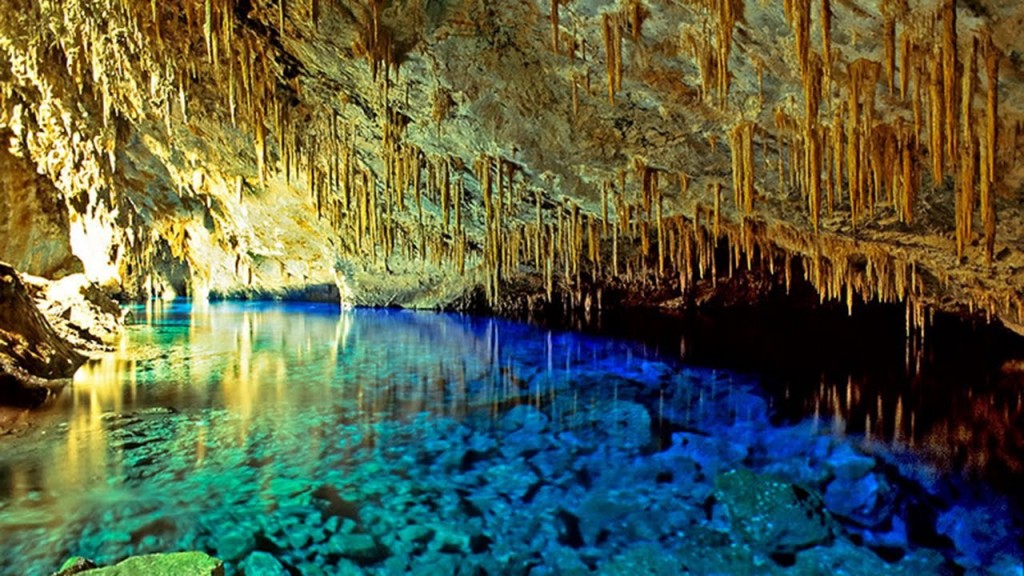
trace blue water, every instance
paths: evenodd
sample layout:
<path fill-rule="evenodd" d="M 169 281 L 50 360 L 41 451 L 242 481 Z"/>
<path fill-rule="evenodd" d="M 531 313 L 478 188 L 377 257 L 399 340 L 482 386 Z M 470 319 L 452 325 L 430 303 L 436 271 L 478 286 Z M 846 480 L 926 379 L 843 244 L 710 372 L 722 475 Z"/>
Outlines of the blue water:
<path fill-rule="evenodd" d="M 789 574 L 830 573 L 840 564 L 852 574 L 1014 571 L 1021 565 L 1019 515 L 1012 502 L 980 485 L 965 485 L 908 453 L 865 454 L 863 443 L 839 433 L 826 416 L 777 427 L 755 376 L 687 366 L 637 343 L 472 316 L 404 311 L 341 310 L 328 304 L 244 303 L 195 304 L 179 301 L 132 308 L 132 322 L 116 351 L 85 366 L 27 434 L 0 440 L 0 574 L 50 574 L 71 554 L 110 564 L 132 554 L 199 548 L 226 560 L 228 574 L 625 574 L 664 573 Z"/>

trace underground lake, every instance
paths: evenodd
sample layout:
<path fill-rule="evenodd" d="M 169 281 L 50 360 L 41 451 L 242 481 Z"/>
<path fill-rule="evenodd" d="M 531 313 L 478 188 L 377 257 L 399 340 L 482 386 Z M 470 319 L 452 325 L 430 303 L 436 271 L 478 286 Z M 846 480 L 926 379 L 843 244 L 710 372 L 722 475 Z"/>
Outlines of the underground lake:
<path fill-rule="evenodd" d="M 716 339 L 731 325 L 603 319 L 575 330 L 464 314 L 340 308 L 334 303 L 193 302 L 179 300 L 130 306 L 127 327 L 115 350 L 80 367 L 71 385 L 36 413 L 31 427 L 0 441 L 0 573 L 48 576 L 72 555 L 109 565 L 129 555 L 186 550 L 202 550 L 224 561 L 227 574 L 956 574 L 1018 574 L 1021 568 L 1021 381 L 1003 367 L 973 368 L 980 381 L 946 403 L 923 404 L 927 396 L 952 394 L 940 374 L 960 375 L 934 357 L 906 365 L 899 338 L 865 347 L 893 357 L 873 364 L 892 373 L 842 374 L 842 360 L 807 361 L 816 374 L 780 369 L 787 347 L 775 345 L 760 355 L 741 351 L 756 340 L 785 338 L 785 330 L 731 338 L 732 354 Z M 944 356 L 939 336 L 928 348 Z"/>

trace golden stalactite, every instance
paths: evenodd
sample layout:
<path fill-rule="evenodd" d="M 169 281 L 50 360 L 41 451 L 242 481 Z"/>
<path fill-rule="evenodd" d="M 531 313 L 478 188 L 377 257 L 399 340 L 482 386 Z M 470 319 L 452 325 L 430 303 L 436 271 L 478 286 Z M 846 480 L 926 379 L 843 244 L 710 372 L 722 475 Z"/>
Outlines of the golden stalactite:
<path fill-rule="evenodd" d="M 753 135 L 756 124 L 747 120 L 736 125 L 730 132 L 730 149 L 732 160 L 732 170 L 735 206 L 748 215 L 753 212 L 754 198 L 754 158 Z"/>
<path fill-rule="evenodd" d="M 824 124 L 821 128 L 822 163 L 824 174 L 824 182 L 826 197 L 826 205 L 829 217 L 834 213 L 834 209 L 836 193 L 836 161 L 833 141 L 836 131 L 830 126 Z"/>
<path fill-rule="evenodd" d="M 821 29 L 823 66 L 826 79 L 831 78 L 832 72 L 832 65 L 831 26 L 833 14 L 831 8 L 831 4 L 830 0 L 821 0 Z"/>
<path fill-rule="evenodd" d="M 550 0 L 550 13 L 549 13 L 551 28 L 551 41 L 552 51 L 556 54 L 558 54 L 560 50 L 559 45 L 560 25 L 559 8 L 559 0 Z"/>
<path fill-rule="evenodd" d="M 572 114 L 573 118 L 578 117 L 580 104 L 579 89 L 579 79 L 574 75 L 571 80 L 572 84 L 571 86 L 572 102 Z"/>
<path fill-rule="evenodd" d="M 893 95 L 895 91 L 896 59 L 896 26 L 895 17 L 890 14 L 885 14 L 883 18 L 883 39 L 884 59 L 887 83 L 889 94 Z"/>
<path fill-rule="evenodd" d="M 808 64 L 810 49 L 811 7 L 811 0 L 784 0 L 785 14 L 794 32 L 795 50 L 797 57 L 798 65 L 804 85 L 807 85 Z"/>
<path fill-rule="evenodd" d="M 630 0 L 628 8 L 631 34 L 634 42 L 639 42 L 642 32 L 642 26 L 646 15 L 644 8 L 639 0 Z"/>
<path fill-rule="evenodd" d="M 960 148 L 961 157 L 959 161 L 960 174 L 955 197 L 955 213 L 957 257 L 962 259 L 967 245 L 971 242 L 975 186 L 976 160 L 975 149 L 977 141 L 970 127 Z"/>
<path fill-rule="evenodd" d="M 983 138 L 979 143 L 979 195 L 981 216 L 984 233 L 984 248 L 986 264 L 991 265 L 993 259 L 996 230 L 996 218 L 994 202 L 992 191 L 992 175 L 990 171 L 990 159 L 993 154 L 990 150 L 987 140 Z"/>
<path fill-rule="evenodd" d="M 805 102 L 805 122 L 808 133 L 817 125 L 823 86 L 823 67 L 822 62 L 817 54 L 813 54 L 808 60 L 804 67 L 802 82 L 804 90 Z"/>
<path fill-rule="evenodd" d="M 991 264 L 993 258 L 996 232 L 996 214 L 993 187 L 996 178 L 995 165 L 996 147 L 998 127 L 998 83 L 1000 56 L 999 50 L 994 44 L 990 34 L 984 38 L 983 53 L 987 81 L 985 135 L 979 146 L 980 156 L 980 191 L 981 213 L 985 236 L 984 240 L 986 263 Z"/>
<path fill-rule="evenodd" d="M 609 216 L 609 190 L 612 182 L 605 180 L 602 185 L 602 235 L 607 235 Z"/>
<path fill-rule="evenodd" d="M 360 0 L 360 7 L 363 12 L 358 36 L 353 45 L 353 51 L 358 55 L 366 58 L 374 83 L 381 77 L 382 68 L 386 91 L 389 86 L 389 72 L 396 63 L 393 33 L 381 20 L 387 0 Z M 283 0 L 281 4 L 283 11 Z"/>
<path fill-rule="evenodd" d="M 995 174 L 998 127 L 998 101 L 999 71 L 1001 55 L 999 48 L 995 46 L 991 35 L 986 35 L 984 42 L 983 54 L 985 65 L 987 83 L 986 100 L 986 119 L 985 124 L 987 148 L 990 153 L 988 157 L 988 169 L 990 177 L 995 178 Z"/>
<path fill-rule="evenodd" d="M 732 50 L 733 37 L 736 24 L 744 20 L 744 4 L 743 0 L 688 0 L 690 4 L 695 5 L 709 13 L 717 27 L 713 34 L 715 41 L 713 48 L 707 38 L 711 36 L 711 31 L 706 29 L 695 34 L 691 29 L 683 40 L 689 45 L 691 55 L 696 59 L 701 74 L 705 97 L 709 96 L 713 86 L 717 98 L 716 103 L 721 109 L 726 107 L 731 81 L 731 77 L 728 66 Z"/>
<path fill-rule="evenodd" d="M 621 90 L 623 70 L 622 57 L 622 44 L 623 22 L 622 14 L 618 12 L 611 13 L 605 12 L 602 16 L 603 33 L 605 46 L 606 62 L 606 72 L 607 76 L 609 104 L 614 106 L 616 93 Z"/>
<path fill-rule="evenodd" d="M 910 224 L 913 220 L 913 206 L 919 184 L 917 173 L 918 167 L 915 148 L 916 139 L 914 135 L 901 131 L 900 135 L 901 193 L 897 196 L 902 199 L 899 212 L 901 222 Z"/>
<path fill-rule="evenodd" d="M 909 82 L 914 66 L 911 65 L 911 59 L 913 52 L 912 40 L 910 30 L 904 29 L 900 37 L 899 51 L 900 89 L 900 96 L 902 100 L 906 101 L 908 94 Z"/>
<path fill-rule="evenodd" d="M 721 237 L 721 182 L 715 180 L 711 185 L 714 198 L 713 232 L 714 239 Z"/>
<path fill-rule="evenodd" d="M 947 147 L 946 153 L 951 164 L 956 162 L 958 157 L 957 142 L 957 119 L 959 115 L 956 109 L 957 103 L 958 49 L 956 23 L 956 0 L 942 0 L 941 14 L 942 24 L 942 59 L 944 116 L 946 120 L 945 128 L 947 135 L 946 143 Z"/>
<path fill-rule="evenodd" d="M 960 93 L 962 100 L 960 104 L 960 133 L 965 141 L 972 137 L 974 118 L 972 107 L 973 97 L 975 92 L 977 59 L 978 39 L 975 37 L 971 39 L 970 48 L 962 64 L 961 87 Z"/>
<path fill-rule="evenodd" d="M 821 181 L 822 147 L 820 131 L 814 127 L 808 130 L 806 145 L 808 151 L 807 155 L 808 173 L 809 182 L 807 186 L 808 190 L 808 204 L 815 233 L 819 232 L 819 226 L 821 207 Z"/>
<path fill-rule="evenodd" d="M 946 126 L 944 118 L 945 107 L 944 102 L 943 76 L 941 52 L 936 47 L 930 60 L 928 83 L 929 113 L 929 152 L 932 162 L 932 177 L 934 186 L 939 187 L 943 180 L 944 172 L 945 134 Z"/>
<path fill-rule="evenodd" d="M 717 76 L 720 70 L 717 64 L 717 52 L 710 39 L 711 31 L 707 29 L 697 32 L 688 28 L 681 38 L 686 50 L 693 57 L 696 62 L 701 81 L 701 100 L 706 102 L 710 99 L 712 94 L 716 92 L 720 83 Z"/>

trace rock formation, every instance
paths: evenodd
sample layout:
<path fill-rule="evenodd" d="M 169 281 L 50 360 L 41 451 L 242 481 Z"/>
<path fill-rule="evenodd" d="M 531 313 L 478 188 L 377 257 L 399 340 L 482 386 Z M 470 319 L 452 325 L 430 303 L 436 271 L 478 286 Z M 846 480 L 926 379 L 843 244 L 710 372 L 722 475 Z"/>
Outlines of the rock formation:
<path fill-rule="evenodd" d="M 0 130 L 4 165 L 1 207 L 10 207 L 0 255 L 36 271 L 64 269 L 64 238 L 90 278 L 123 295 L 342 295 L 354 304 L 465 305 L 478 293 L 495 309 L 528 305 L 609 306 L 624 293 L 653 304 L 686 302 L 693 288 L 750 268 L 763 269 L 781 284 L 807 279 L 825 300 L 905 302 L 909 331 L 925 325 L 929 308 L 975 311 L 1017 322 L 1022 311 L 1019 190 L 1024 174 L 1018 166 L 1021 101 L 1019 24 L 1024 12 L 1010 0 L 680 0 L 558 0 L 531 2 L 348 0 L 10 0 L 0 7 Z M 42 255 L 28 251 L 25 235 L 47 239 Z"/>
<path fill-rule="evenodd" d="M 42 387 L 51 382 L 69 378 L 86 359 L 56 333 L 36 306 L 18 275 L 10 266 L 0 263 L 0 386 L 5 396 L 11 395 L 11 388 L 27 384 Z"/>
<path fill-rule="evenodd" d="M 41 278 L 27 276 L 23 279 L 10 265 L 0 262 L 0 399 L 18 404 L 34 405 L 49 397 L 50 391 L 61 387 L 67 383 L 91 352 L 105 351 L 119 332 L 121 324 L 120 308 L 81 274 L 73 274 L 53 283 Z"/>

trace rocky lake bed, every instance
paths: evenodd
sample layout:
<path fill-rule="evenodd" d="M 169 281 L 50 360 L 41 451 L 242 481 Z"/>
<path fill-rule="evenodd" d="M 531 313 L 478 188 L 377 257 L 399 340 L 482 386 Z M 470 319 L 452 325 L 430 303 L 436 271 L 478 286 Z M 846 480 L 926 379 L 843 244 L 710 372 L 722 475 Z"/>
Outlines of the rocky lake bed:
<path fill-rule="evenodd" d="M 36 426 L 9 442 L 1 463 L 9 470 L 21 466 L 28 478 L 10 479 L 0 502 L 0 573 L 52 574 L 68 556 L 83 556 L 103 565 L 137 554 L 198 549 L 222 560 L 228 575 L 413 574 L 1021 574 L 1021 522 L 1016 501 L 907 454 L 872 449 L 872 444 L 836 433 L 825 419 L 782 425 L 772 422 L 770 408 L 752 376 L 697 368 L 595 348 L 592 354 L 567 340 L 564 353 L 548 333 L 547 352 L 505 339 L 507 349 L 484 363 L 450 362 L 438 374 L 447 374 L 459 363 L 460 378 L 413 378 L 418 360 L 387 362 L 389 373 L 354 388 L 350 382 L 369 354 L 324 388 L 324 395 L 242 409 L 210 401 L 175 407 L 159 396 L 126 410 L 94 413 L 85 429 L 74 421 Z M 82 484 L 45 479 L 32 455 L 48 451 L 61 460 L 69 442 L 88 464 L 61 462 L 67 476 L 88 472 Z M 148 356 L 134 364 L 134 373 L 162 379 L 182 358 L 166 355 Z M 290 386 L 302 385 L 290 371 Z"/>

